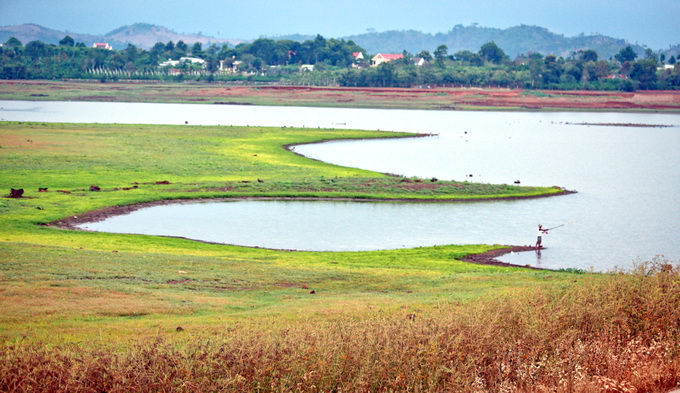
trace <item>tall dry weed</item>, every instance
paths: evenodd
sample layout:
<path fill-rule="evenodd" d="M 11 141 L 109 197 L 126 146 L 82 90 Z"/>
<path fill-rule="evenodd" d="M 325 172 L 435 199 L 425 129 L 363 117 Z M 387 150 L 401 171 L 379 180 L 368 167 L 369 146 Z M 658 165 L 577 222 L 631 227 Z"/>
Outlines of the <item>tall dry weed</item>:
<path fill-rule="evenodd" d="M 127 350 L 74 346 L 53 347 L 35 344 L 5 345 L 0 354 L 0 392 L 244 392 L 248 391 L 361 392 L 411 391 L 451 392 L 665 392 L 680 384 L 680 284 L 678 267 L 656 261 L 641 266 L 634 272 L 592 276 L 568 288 L 547 288 L 510 294 L 494 299 L 484 299 L 464 305 L 442 305 L 430 313 L 389 315 L 366 319 L 311 320 L 292 324 L 262 322 L 216 336 L 203 335 L 177 339 L 161 336 L 132 345 Z"/>

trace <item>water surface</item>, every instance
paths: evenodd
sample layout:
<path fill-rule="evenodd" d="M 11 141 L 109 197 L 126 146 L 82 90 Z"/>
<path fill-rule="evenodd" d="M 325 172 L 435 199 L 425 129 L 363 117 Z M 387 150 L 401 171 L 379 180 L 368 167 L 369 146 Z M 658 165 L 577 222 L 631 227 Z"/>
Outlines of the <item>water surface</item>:
<path fill-rule="evenodd" d="M 137 211 L 151 216 L 129 216 L 130 223 L 118 225 L 123 232 L 139 232 L 142 223 L 164 222 L 154 234 L 180 236 L 239 245 L 308 250 L 360 250 L 471 243 L 534 244 L 536 224 L 550 226 L 566 224 L 543 239 L 548 248 L 539 255 L 532 253 L 513 254 L 502 258 L 511 263 L 604 270 L 661 254 L 680 261 L 680 116 L 664 114 L 558 112 L 470 112 L 163 104 L 0 101 L 0 119 L 21 121 L 284 126 L 393 130 L 438 134 L 429 138 L 340 142 L 298 146 L 295 152 L 333 163 L 404 175 L 482 182 L 548 186 L 557 185 L 579 191 L 574 195 L 510 202 L 485 202 L 458 204 L 241 201 L 222 204 L 162 206 L 155 212 Z M 575 123 L 628 123 L 673 125 L 665 128 L 588 126 Z M 160 233 L 175 221 L 183 232 Z"/>

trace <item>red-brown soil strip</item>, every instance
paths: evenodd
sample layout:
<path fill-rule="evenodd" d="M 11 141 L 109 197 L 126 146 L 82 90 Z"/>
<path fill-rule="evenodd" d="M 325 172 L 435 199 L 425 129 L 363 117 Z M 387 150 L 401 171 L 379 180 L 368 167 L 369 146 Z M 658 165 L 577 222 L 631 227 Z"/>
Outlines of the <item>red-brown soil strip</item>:
<path fill-rule="evenodd" d="M 597 126 L 604 126 L 625 127 L 629 127 L 652 128 L 661 128 L 674 127 L 673 125 L 661 124 L 654 124 L 632 123 L 590 123 L 586 122 L 576 123 L 567 122 L 565 124 L 570 125 L 574 125 Z"/>

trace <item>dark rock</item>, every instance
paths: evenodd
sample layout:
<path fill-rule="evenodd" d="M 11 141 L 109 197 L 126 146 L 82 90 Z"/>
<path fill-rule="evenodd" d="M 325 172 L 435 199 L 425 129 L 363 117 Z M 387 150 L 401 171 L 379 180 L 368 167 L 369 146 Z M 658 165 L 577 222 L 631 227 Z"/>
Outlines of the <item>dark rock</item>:
<path fill-rule="evenodd" d="M 21 198 L 24 192 L 24 189 L 11 189 L 10 196 L 10 198 Z"/>

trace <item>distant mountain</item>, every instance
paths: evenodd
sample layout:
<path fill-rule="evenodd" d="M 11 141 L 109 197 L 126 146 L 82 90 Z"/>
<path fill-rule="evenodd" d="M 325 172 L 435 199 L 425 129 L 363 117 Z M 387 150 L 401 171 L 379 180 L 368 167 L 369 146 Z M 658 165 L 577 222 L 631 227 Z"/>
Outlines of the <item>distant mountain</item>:
<path fill-rule="evenodd" d="M 477 52 L 483 44 L 493 41 L 512 58 L 520 54 L 536 52 L 546 55 L 553 54 L 565 57 L 580 50 L 591 49 L 595 50 L 601 59 L 609 59 L 629 44 L 641 58 L 644 54 L 646 47 L 603 35 L 581 35 L 569 37 L 553 33 L 544 27 L 522 25 L 504 29 L 484 27 L 475 24 L 470 26 L 458 25 L 446 33 L 429 34 L 413 30 L 397 31 L 373 32 L 343 37 L 325 37 L 351 40 L 371 53 L 401 53 L 404 49 L 415 55 L 422 50 L 429 50 L 431 54 L 439 45 L 446 44 L 450 55 L 462 50 Z M 199 42 L 206 46 L 214 43 L 220 45 L 226 42 L 232 46 L 245 41 L 212 37 L 199 34 L 179 34 L 165 27 L 142 23 L 121 27 L 103 35 L 93 35 L 54 30 L 34 24 L 0 27 L 0 43 L 4 42 L 10 37 L 14 36 L 24 44 L 34 40 L 38 40 L 55 45 L 68 34 L 77 42 L 82 42 L 89 46 L 96 42 L 105 42 L 117 49 L 124 49 L 130 43 L 142 48 L 148 49 L 158 42 L 183 41 L 188 45 Z M 314 39 L 315 35 L 293 34 L 269 37 L 274 40 L 288 39 L 301 42 Z M 675 45 L 661 51 L 668 58 L 680 54 L 680 45 Z"/>
<path fill-rule="evenodd" d="M 82 42 L 88 46 L 96 42 L 106 42 L 116 49 L 124 49 L 129 43 L 142 48 L 148 49 L 158 42 L 183 41 L 189 45 L 199 42 L 205 46 L 214 43 L 220 45 L 224 43 L 235 45 L 243 41 L 216 38 L 198 34 L 183 34 L 177 33 L 165 27 L 142 23 L 121 27 L 104 35 L 97 35 L 74 33 L 56 30 L 33 24 L 0 27 L 0 42 L 4 42 L 13 36 L 20 40 L 24 45 L 31 41 L 37 40 L 47 43 L 56 44 L 67 35 L 71 37 L 77 42 Z"/>
<path fill-rule="evenodd" d="M 351 40 L 371 53 L 385 52 L 392 53 L 401 53 L 404 49 L 414 54 L 424 49 L 433 52 L 438 46 L 443 44 L 447 45 L 449 55 L 462 50 L 477 52 L 483 44 L 493 41 L 512 58 L 518 55 L 533 52 L 545 54 L 553 54 L 565 57 L 579 50 L 592 49 L 596 51 L 601 59 L 608 59 L 630 44 L 639 56 L 644 53 L 645 48 L 638 45 L 633 45 L 621 39 L 617 39 L 601 35 L 581 35 L 574 37 L 567 37 L 553 33 L 544 27 L 522 25 L 503 29 L 484 27 L 473 25 L 465 27 L 457 24 L 453 29 L 446 33 L 429 34 L 411 30 L 399 31 L 373 32 L 345 37 L 345 39 Z"/>
<path fill-rule="evenodd" d="M 101 36 L 87 34 L 73 33 L 55 30 L 34 24 L 24 24 L 20 25 L 0 27 L 0 42 L 4 43 L 12 36 L 20 40 L 24 45 L 31 41 L 41 41 L 47 43 L 56 44 L 67 35 L 71 37 L 77 42 L 82 42 L 90 45 L 95 42 L 100 42 Z"/>
<path fill-rule="evenodd" d="M 667 49 L 662 51 L 663 54 L 665 54 L 667 59 L 673 56 L 677 58 L 680 56 L 680 44 L 676 45 L 670 46 Z"/>
<path fill-rule="evenodd" d="M 166 43 L 172 41 L 175 43 L 181 40 L 190 45 L 198 42 L 206 46 L 213 44 L 220 44 L 227 43 L 233 46 L 241 42 L 237 40 L 231 40 L 207 36 L 200 34 L 179 34 L 165 27 L 142 23 L 139 23 L 128 26 L 124 26 L 110 32 L 104 36 L 108 41 L 125 44 L 130 43 L 143 48 L 150 48 L 158 42 L 162 42 Z"/>

